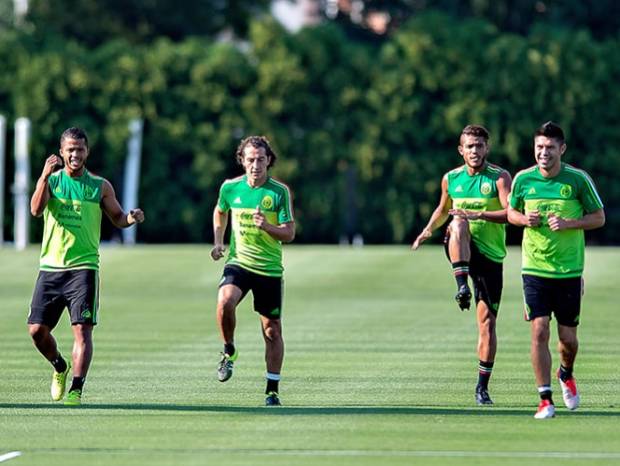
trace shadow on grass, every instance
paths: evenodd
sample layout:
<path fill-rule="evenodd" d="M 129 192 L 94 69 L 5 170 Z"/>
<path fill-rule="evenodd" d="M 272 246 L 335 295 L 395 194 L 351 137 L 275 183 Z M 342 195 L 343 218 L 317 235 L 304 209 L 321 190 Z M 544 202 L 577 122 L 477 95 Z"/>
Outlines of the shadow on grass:
<path fill-rule="evenodd" d="M 454 415 L 477 416 L 532 416 L 534 407 L 505 408 L 489 407 L 470 408 L 466 407 L 416 406 L 323 406 L 303 406 L 259 407 L 227 405 L 190 405 L 155 403 L 141 403 L 131 404 L 127 403 L 109 404 L 87 404 L 77 407 L 70 407 L 54 403 L 0 403 L 0 409 L 13 409 L 100 410 L 145 411 L 180 412 L 233 413 L 278 415 L 283 416 L 308 415 Z M 571 412 L 562 410 L 559 414 L 582 417 L 620 417 L 620 410 L 582 410 Z"/>

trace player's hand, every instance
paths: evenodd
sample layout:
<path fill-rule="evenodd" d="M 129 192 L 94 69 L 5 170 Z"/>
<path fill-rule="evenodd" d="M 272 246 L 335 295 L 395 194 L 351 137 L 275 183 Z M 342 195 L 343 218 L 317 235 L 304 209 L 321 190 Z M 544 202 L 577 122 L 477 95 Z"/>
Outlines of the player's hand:
<path fill-rule="evenodd" d="M 42 175 L 44 177 L 47 179 L 54 172 L 59 169 L 63 167 L 63 161 L 61 157 L 55 154 L 51 154 L 46 160 L 43 168 Z"/>
<path fill-rule="evenodd" d="M 450 209 L 448 213 L 453 216 L 459 217 L 467 219 L 473 219 L 471 220 L 480 219 L 482 216 L 482 211 L 475 211 L 463 209 Z"/>
<path fill-rule="evenodd" d="M 568 224 L 567 220 L 557 216 L 556 215 L 555 213 L 549 213 L 548 216 L 548 224 L 551 230 L 554 231 L 559 231 L 568 228 Z"/>
<path fill-rule="evenodd" d="M 432 232 L 427 228 L 425 228 L 418 236 L 414 242 L 411 247 L 412 250 L 417 250 L 421 244 L 432 236 Z"/>
<path fill-rule="evenodd" d="M 127 220 L 129 224 L 142 223 L 144 220 L 144 214 L 142 210 L 138 208 L 134 209 L 132 209 L 127 216 Z"/>
<path fill-rule="evenodd" d="M 210 254 L 213 260 L 216 261 L 223 257 L 224 257 L 225 249 L 224 245 L 219 244 L 215 244 L 210 253 Z"/>
<path fill-rule="evenodd" d="M 260 229 L 264 229 L 264 228 L 268 222 L 267 222 L 266 218 L 262 212 L 260 210 L 259 206 L 257 206 L 253 214 L 253 220 L 255 225 Z"/>
<path fill-rule="evenodd" d="M 526 223 L 525 224 L 526 227 L 536 227 L 540 225 L 541 223 L 541 218 L 540 214 L 538 210 L 534 210 L 526 213 L 525 216 Z"/>

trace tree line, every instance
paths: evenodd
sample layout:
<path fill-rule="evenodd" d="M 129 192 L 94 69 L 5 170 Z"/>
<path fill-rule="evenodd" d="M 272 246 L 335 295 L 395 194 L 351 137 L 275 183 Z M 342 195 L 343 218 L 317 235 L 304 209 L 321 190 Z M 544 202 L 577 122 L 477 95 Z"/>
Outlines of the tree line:
<path fill-rule="evenodd" d="M 240 173 L 233 156 L 236 146 L 244 135 L 263 134 L 269 137 L 280 158 L 272 173 L 290 185 L 295 197 L 298 242 L 335 242 L 359 232 L 369 243 L 401 243 L 410 241 L 425 223 L 438 199 L 441 175 L 461 161 L 456 149 L 461 128 L 470 123 L 484 124 L 491 132 L 491 160 L 513 173 L 534 164 L 532 134 L 543 121 L 554 120 L 564 128 L 569 141 L 565 160 L 590 172 L 609 211 L 607 227 L 588 235 L 594 242 L 613 243 L 619 220 L 614 211 L 620 196 L 620 184 L 615 183 L 615 169 L 620 167 L 619 96 L 614 77 L 620 76 L 619 38 L 596 40 L 586 31 L 535 26 L 526 36 L 504 33 L 490 22 L 476 19 L 458 20 L 448 15 L 430 12 L 414 16 L 381 44 L 347 40 L 346 33 L 334 23 L 327 23 L 291 34 L 269 17 L 249 21 L 246 42 L 218 42 L 203 36 L 174 41 L 162 37 L 140 45 L 121 38 L 92 47 L 56 34 L 42 35 L 13 30 L 0 33 L 0 112 L 10 120 L 23 115 L 32 119 L 32 179 L 36 180 L 46 155 L 57 150 L 59 134 L 68 126 L 81 126 L 88 131 L 92 148 L 88 166 L 120 188 L 130 118 L 139 117 L 145 120 L 140 202 L 150 220 L 139 228 L 138 239 L 145 242 L 211 242 L 211 215 L 221 181 Z M 4 220 L 5 237 L 11 238 L 11 212 Z M 40 238 L 40 221 L 33 220 L 32 239 Z M 106 239 L 115 233 L 106 225 L 103 235 Z M 514 242 L 518 233 L 512 230 L 509 236 Z"/>

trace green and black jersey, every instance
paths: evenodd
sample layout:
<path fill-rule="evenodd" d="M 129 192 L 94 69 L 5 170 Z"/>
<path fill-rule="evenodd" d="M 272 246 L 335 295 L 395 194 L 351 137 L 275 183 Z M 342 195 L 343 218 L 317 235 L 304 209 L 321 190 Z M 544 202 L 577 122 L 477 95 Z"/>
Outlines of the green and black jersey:
<path fill-rule="evenodd" d="M 498 195 L 497 181 L 504 170 L 497 166 L 487 163 L 484 169 L 474 174 L 469 174 L 466 165 L 457 168 L 445 174 L 449 195 L 452 200 L 452 206 L 456 209 L 464 209 L 474 211 L 495 211 L 504 209 Z M 506 256 L 505 233 L 505 224 L 491 222 L 481 219 L 469 220 L 470 232 L 472 240 L 480 252 L 492 261 L 501 263 Z"/>
<path fill-rule="evenodd" d="M 253 221 L 253 214 L 258 206 L 269 223 L 276 225 L 294 221 L 290 191 L 286 185 L 269 177 L 264 184 L 258 187 L 251 187 L 247 181 L 246 175 L 224 182 L 220 189 L 218 204 L 219 210 L 223 212 L 231 211 L 231 236 L 229 253 L 226 263 L 237 265 L 255 273 L 268 276 L 281 277 L 283 272 L 282 259 L 282 244 L 266 232 L 256 227 Z"/>
<path fill-rule="evenodd" d="M 565 219 L 579 219 L 585 214 L 604 208 L 602 202 L 590 177 L 583 171 L 562 162 L 561 170 L 555 177 L 545 178 L 536 165 L 520 172 L 515 176 L 509 201 L 512 208 L 524 213 L 537 210 L 541 217 L 541 226 L 525 228 L 522 246 L 522 273 L 549 278 L 568 278 L 581 276 L 584 265 L 585 237 L 583 229 L 569 229 L 553 232 L 548 225 L 548 217 L 550 213 Z"/>
<path fill-rule="evenodd" d="M 63 169 L 48 177 L 50 198 L 43 213 L 44 225 L 40 263 L 40 269 L 44 271 L 60 271 L 80 269 L 99 270 L 99 250 L 102 210 L 100 205 L 104 178 L 96 176 L 85 170 L 82 176 L 75 178 L 70 177 Z"/>

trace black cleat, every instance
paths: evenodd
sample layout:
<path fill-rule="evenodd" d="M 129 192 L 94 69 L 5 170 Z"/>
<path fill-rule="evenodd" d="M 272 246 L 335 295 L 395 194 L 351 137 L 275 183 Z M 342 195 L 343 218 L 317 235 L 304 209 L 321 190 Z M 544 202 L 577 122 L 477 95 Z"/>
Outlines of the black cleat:
<path fill-rule="evenodd" d="M 469 310 L 471 302 L 472 295 L 468 285 L 462 285 L 455 296 L 455 299 L 458 304 L 461 311 Z"/>
<path fill-rule="evenodd" d="M 268 395 L 265 400 L 265 405 L 268 406 L 281 406 L 281 403 L 279 399 L 278 394 L 277 392 L 270 392 L 266 395 Z"/>
<path fill-rule="evenodd" d="M 475 395 L 475 397 L 477 405 L 493 405 L 493 402 L 488 393 L 488 389 L 487 388 L 480 385 L 477 385 Z"/>

